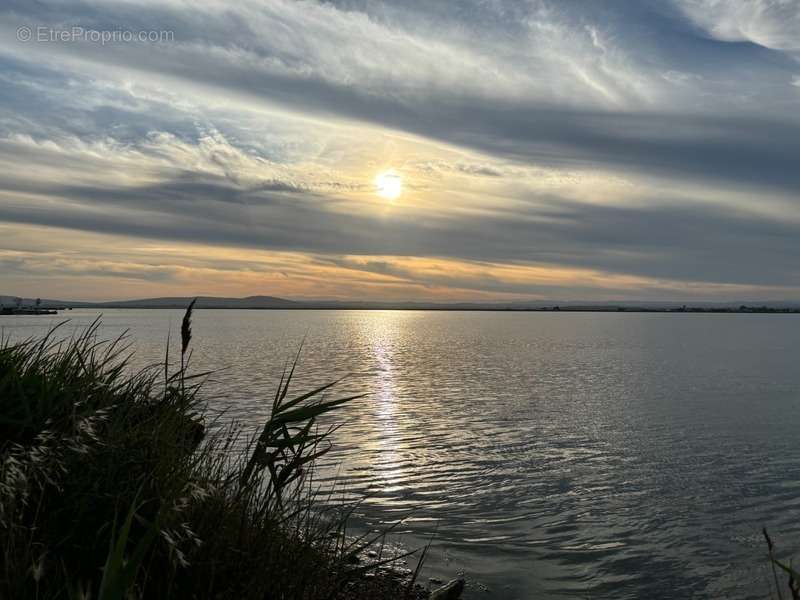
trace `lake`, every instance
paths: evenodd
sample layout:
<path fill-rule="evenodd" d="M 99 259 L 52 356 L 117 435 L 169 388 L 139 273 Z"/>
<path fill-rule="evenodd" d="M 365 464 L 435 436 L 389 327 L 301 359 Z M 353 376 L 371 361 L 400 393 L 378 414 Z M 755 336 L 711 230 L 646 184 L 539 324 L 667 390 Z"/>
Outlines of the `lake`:
<path fill-rule="evenodd" d="M 212 406 L 255 426 L 263 419 L 283 368 L 305 337 L 295 392 L 349 374 L 339 392 L 364 391 L 369 394 L 334 417 L 346 423 L 336 434 L 334 452 L 322 468 L 321 485 L 329 485 L 335 476 L 346 479 L 342 496 L 365 499 L 355 517 L 355 526 L 385 524 L 405 517 L 394 539 L 413 549 L 436 534 L 423 577 L 451 578 L 463 570 L 470 583 L 468 598 L 762 598 L 770 596 L 762 526 L 767 526 L 784 557 L 800 551 L 800 413 L 800 315 L 554 313 L 380 311 L 251 311 L 197 310 L 194 318 L 193 367 L 219 371 L 205 389 Z M 139 364 L 162 359 L 169 329 L 175 353 L 181 310 L 104 310 L 103 335 L 111 337 L 129 329 Z M 16 338 L 37 334 L 69 317 L 65 332 L 82 328 L 98 315 L 82 308 L 53 317 L 0 317 L 3 334 Z"/>

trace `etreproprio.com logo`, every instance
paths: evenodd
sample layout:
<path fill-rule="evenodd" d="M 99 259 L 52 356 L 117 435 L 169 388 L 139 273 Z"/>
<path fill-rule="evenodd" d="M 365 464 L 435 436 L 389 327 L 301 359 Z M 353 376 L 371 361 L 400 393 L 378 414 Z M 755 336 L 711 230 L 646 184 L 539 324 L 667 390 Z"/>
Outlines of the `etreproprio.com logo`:
<path fill-rule="evenodd" d="M 67 43 L 82 42 L 95 43 L 100 45 L 126 43 L 161 43 L 174 41 L 174 32 L 170 30 L 140 30 L 136 31 L 122 28 L 106 29 L 95 29 L 78 26 L 67 27 L 29 26 L 19 26 L 16 31 L 17 40 L 24 43 L 32 42 L 39 43 Z"/>

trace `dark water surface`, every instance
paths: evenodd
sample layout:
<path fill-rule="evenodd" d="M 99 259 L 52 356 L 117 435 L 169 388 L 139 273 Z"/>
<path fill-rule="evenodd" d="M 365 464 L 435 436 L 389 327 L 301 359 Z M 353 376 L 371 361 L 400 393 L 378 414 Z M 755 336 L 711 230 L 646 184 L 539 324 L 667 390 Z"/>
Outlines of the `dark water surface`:
<path fill-rule="evenodd" d="M 255 424 L 262 420 L 286 360 L 306 335 L 297 392 L 351 372 L 341 391 L 364 390 L 369 396 L 344 410 L 345 426 L 338 432 L 335 460 L 341 467 L 324 469 L 325 477 L 344 476 L 349 497 L 368 496 L 356 518 L 357 524 L 379 524 L 406 517 L 401 541 L 412 548 L 437 531 L 425 576 L 450 577 L 463 570 L 471 581 L 470 598 L 769 598 L 761 525 L 770 528 L 784 554 L 800 553 L 800 402 L 800 315 L 586 314 L 386 311 L 196 311 L 195 317 L 194 364 L 197 369 L 224 369 L 208 387 L 215 407 L 227 406 L 231 415 Z M 129 328 L 141 362 L 162 358 L 168 329 L 179 330 L 180 310 L 105 310 L 103 332 L 110 336 Z M 69 316 L 68 332 L 95 318 L 96 311 L 76 310 L 54 317 L 0 317 L 0 328 L 13 338 L 35 334 Z"/>

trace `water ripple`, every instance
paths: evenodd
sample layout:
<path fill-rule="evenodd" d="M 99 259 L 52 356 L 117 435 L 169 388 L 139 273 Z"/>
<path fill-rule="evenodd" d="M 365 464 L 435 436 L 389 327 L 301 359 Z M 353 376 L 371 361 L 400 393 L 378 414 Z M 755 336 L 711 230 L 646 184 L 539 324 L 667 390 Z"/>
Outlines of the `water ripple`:
<path fill-rule="evenodd" d="M 339 393 L 367 391 L 369 395 L 331 418 L 345 420 L 334 450 L 319 467 L 318 482 L 324 488 L 335 488 L 334 499 L 362 500 L 353 523 L 366 528 L 404 518 L 405 545 L 423 545 L 435 534 L 426 573 L 445 578 L 460 570 L 489 589 L 475 598 L 655 598 L 698 597 L 759 598 L 769 596 L 761 526 L 768 525 L 784 556 L 800 550 L 800 447 L 796 443 L 800 374 L 789 348 L 800 348 L 800 320 L 790 315 L 658 315 L 280 311 L 197 311 L 195 316 L 195 368 L 227 368 L 207 390 L 213 407 L 256 426 L 263 418 L 287 357 L 307 332 L 298 392 L 350 372 Z M 106 332 L 112 333 L 130 327 L 143 361 L 162 357 L 166 330 L 180 323 L 178 311 L 105 311 Z M 12 335 L 36 332 L 44 322 L 16 318 L 2 322 Z M 77 328 L 96 315 L 73 310 Z"/>

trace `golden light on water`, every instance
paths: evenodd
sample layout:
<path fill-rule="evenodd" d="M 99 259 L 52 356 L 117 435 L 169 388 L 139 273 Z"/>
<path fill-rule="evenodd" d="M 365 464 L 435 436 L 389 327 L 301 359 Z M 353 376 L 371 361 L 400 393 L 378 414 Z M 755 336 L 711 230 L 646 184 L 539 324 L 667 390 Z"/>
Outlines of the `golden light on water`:
<path fill-rule="evenodd" d="M 392 200 L 396 199 L 401 195 L 402 189 L 402 178 L 395 170 L 388 170 L 378 174 L 375 179 L 375 183 L 378 195 L 385 199 Z"/>

